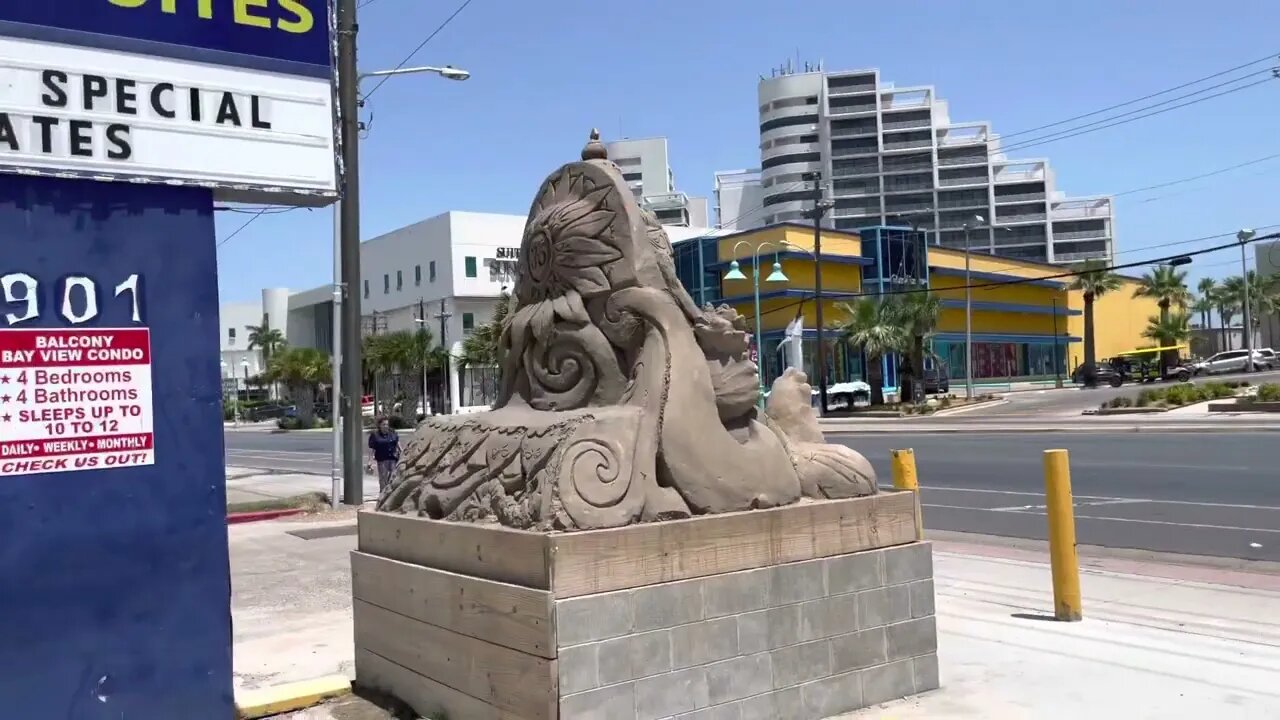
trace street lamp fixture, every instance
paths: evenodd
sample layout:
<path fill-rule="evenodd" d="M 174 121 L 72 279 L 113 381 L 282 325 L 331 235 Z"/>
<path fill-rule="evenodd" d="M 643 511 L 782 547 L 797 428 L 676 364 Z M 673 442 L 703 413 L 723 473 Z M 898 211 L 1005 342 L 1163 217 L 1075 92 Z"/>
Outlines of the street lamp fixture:
<path fill-rule="evenodd" d="M 755 343 L 758 365 L 763 359 L 760 298 L 759 254 L 767 246 L 773 246 L 776 252 L 778 246 L 771 242 L 763 242 L 756 246 L 752 259 L 752 272 L 755 324 Z M 766 277 L 765 282 L 787 282 L 788 278 L 783 272 L 780 262 L 775 259 L 771 273 Z M 736 258 L 730 263 L 729 270 L 724 276 L 725 280 L 747 280 L 740 267 L 740 264 Z M 763 369 L 758 369 L 759 388 L 758 393 L 758 406 L 763 412 L 765 393 Z M 736 256 L 739 246 L 750 243 L 744 240 L 734 245 L 731 255 Z"/>
<path fill-rule="evenodd" d="M 972 342 L 972 310 L 971 265 L 971 233 L 973 229 L 987 227 L 987 221 L 982 215 L 976 214 L 963 224 L 965 243 L 964 248 L 965 270 L 965 365 L 966 399 L 972 400 L 974 396 Z"/>
<path fill-rule="evenodd" d="M 358 82 L 370 77 L 385 77 L 411 74 L 432 73 L 449 80 L 462 81 L 469 79 L 471 75 L 469 71 L 448 66 L 439 67 L 431 66 L 420 66 L 414 67 L 400 68 L 362 73 L 358 77 Z"/>

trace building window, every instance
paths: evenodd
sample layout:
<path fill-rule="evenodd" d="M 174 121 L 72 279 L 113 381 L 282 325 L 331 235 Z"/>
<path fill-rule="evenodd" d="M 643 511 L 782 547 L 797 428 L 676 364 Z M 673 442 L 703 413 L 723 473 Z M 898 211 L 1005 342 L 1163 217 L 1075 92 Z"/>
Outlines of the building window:
<path fill-rule="evenodd" d="M 366 278 L 363 282 L 363 297 L 367 299 L 370 295 L 370 289 L 369 282 Z"/>
<path fill-rule="evenodd" d="M 436 280 L 436 265 L 435 261 L 429 261 L 429 282 L 434 283 Z"/>
<path fill-rule="evenodd" d="M 236 328 L 232 327 L 233 328 L 228 328 L 228 344 L 235 344 L 236 340 Z"/>
<path fill-rule="evenodd" d="M 403 288 L 403 274 L 401 270 L 397 270 L 396 275 L 396 287 L 397 291 L 401 291 Z"/>
<path fill-rule="evenodd" d="M 468 278 L 476 278 L 478 274 L 477 265 L 477 258 L 473 256 L 466 256 L 464 260 L 465 270 L 465 276 Z"/>
<path fill-rule="evenodd" d="M 462 324 L 464 332 L 470 332 L 474 327 L 474 313 L 463 313 L 462 318 Z"/>
<path fill-rule="evenodd" d="M 415 265 L 414 273 L 415 281 L 415 286 L 420 286 L 422 281 L 422 270 L 421 265 Z"/>

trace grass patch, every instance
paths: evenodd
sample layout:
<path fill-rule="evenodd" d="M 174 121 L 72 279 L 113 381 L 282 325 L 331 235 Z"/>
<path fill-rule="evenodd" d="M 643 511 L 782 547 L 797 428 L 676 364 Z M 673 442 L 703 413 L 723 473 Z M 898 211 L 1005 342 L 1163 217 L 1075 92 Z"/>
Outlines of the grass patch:
<path fill-rule="evenodd" d="M 318 491 L 301 495 L 282 498 L 274 498 L 257 501 L 247 501 L 227 504 L 227 514 L 254 512 L 263 512 L 281 510 L 303 509 L 308 512 L 316 512 L 328 507 L 330 503 L 329 495 Z"/>
<path fill-rule="evenodd" d="M 1256 402 L 1280 402 L 1280 384 L 1274 383 L 1265 383 L 1258 386 L 1256 397 Z"/>

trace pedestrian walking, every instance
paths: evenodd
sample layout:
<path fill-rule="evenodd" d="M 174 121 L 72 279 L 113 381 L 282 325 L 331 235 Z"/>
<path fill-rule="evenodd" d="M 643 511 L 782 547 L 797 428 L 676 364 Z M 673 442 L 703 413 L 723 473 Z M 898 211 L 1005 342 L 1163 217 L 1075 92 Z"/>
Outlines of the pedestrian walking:
<path fill-rule="evenodd" d="M 386 490 L 390 483 L 395 466 L 400 456 L 399 436 L 391 427 L 388 418 L 382 417 L 377 420 L 376 429 L 369 434 L 368 446 L 372 452 L 378 475 L 380 493 Z"/>

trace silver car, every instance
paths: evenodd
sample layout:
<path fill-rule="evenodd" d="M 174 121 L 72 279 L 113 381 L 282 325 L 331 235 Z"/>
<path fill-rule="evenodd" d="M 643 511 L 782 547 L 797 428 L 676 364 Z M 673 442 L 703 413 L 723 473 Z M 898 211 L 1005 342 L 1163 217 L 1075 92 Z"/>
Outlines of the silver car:
<path fill-rule="evenodd" d="M 1193 366 L 1193 370 L 1196 375 L 1209 375 L 1233 372 L 1242 372 L 1246 370 L 1246 359 L 1249 355 L 1249 350 L 1232 350 L 1215 354 L 1207 359 L 1197 363 Z M 1255 350 L 1252 355 L 1255 368 L 1272 369 L 1276 364 L 1277 360 L 1273 351 L 1268 358 L 1263 351 Z"/>

